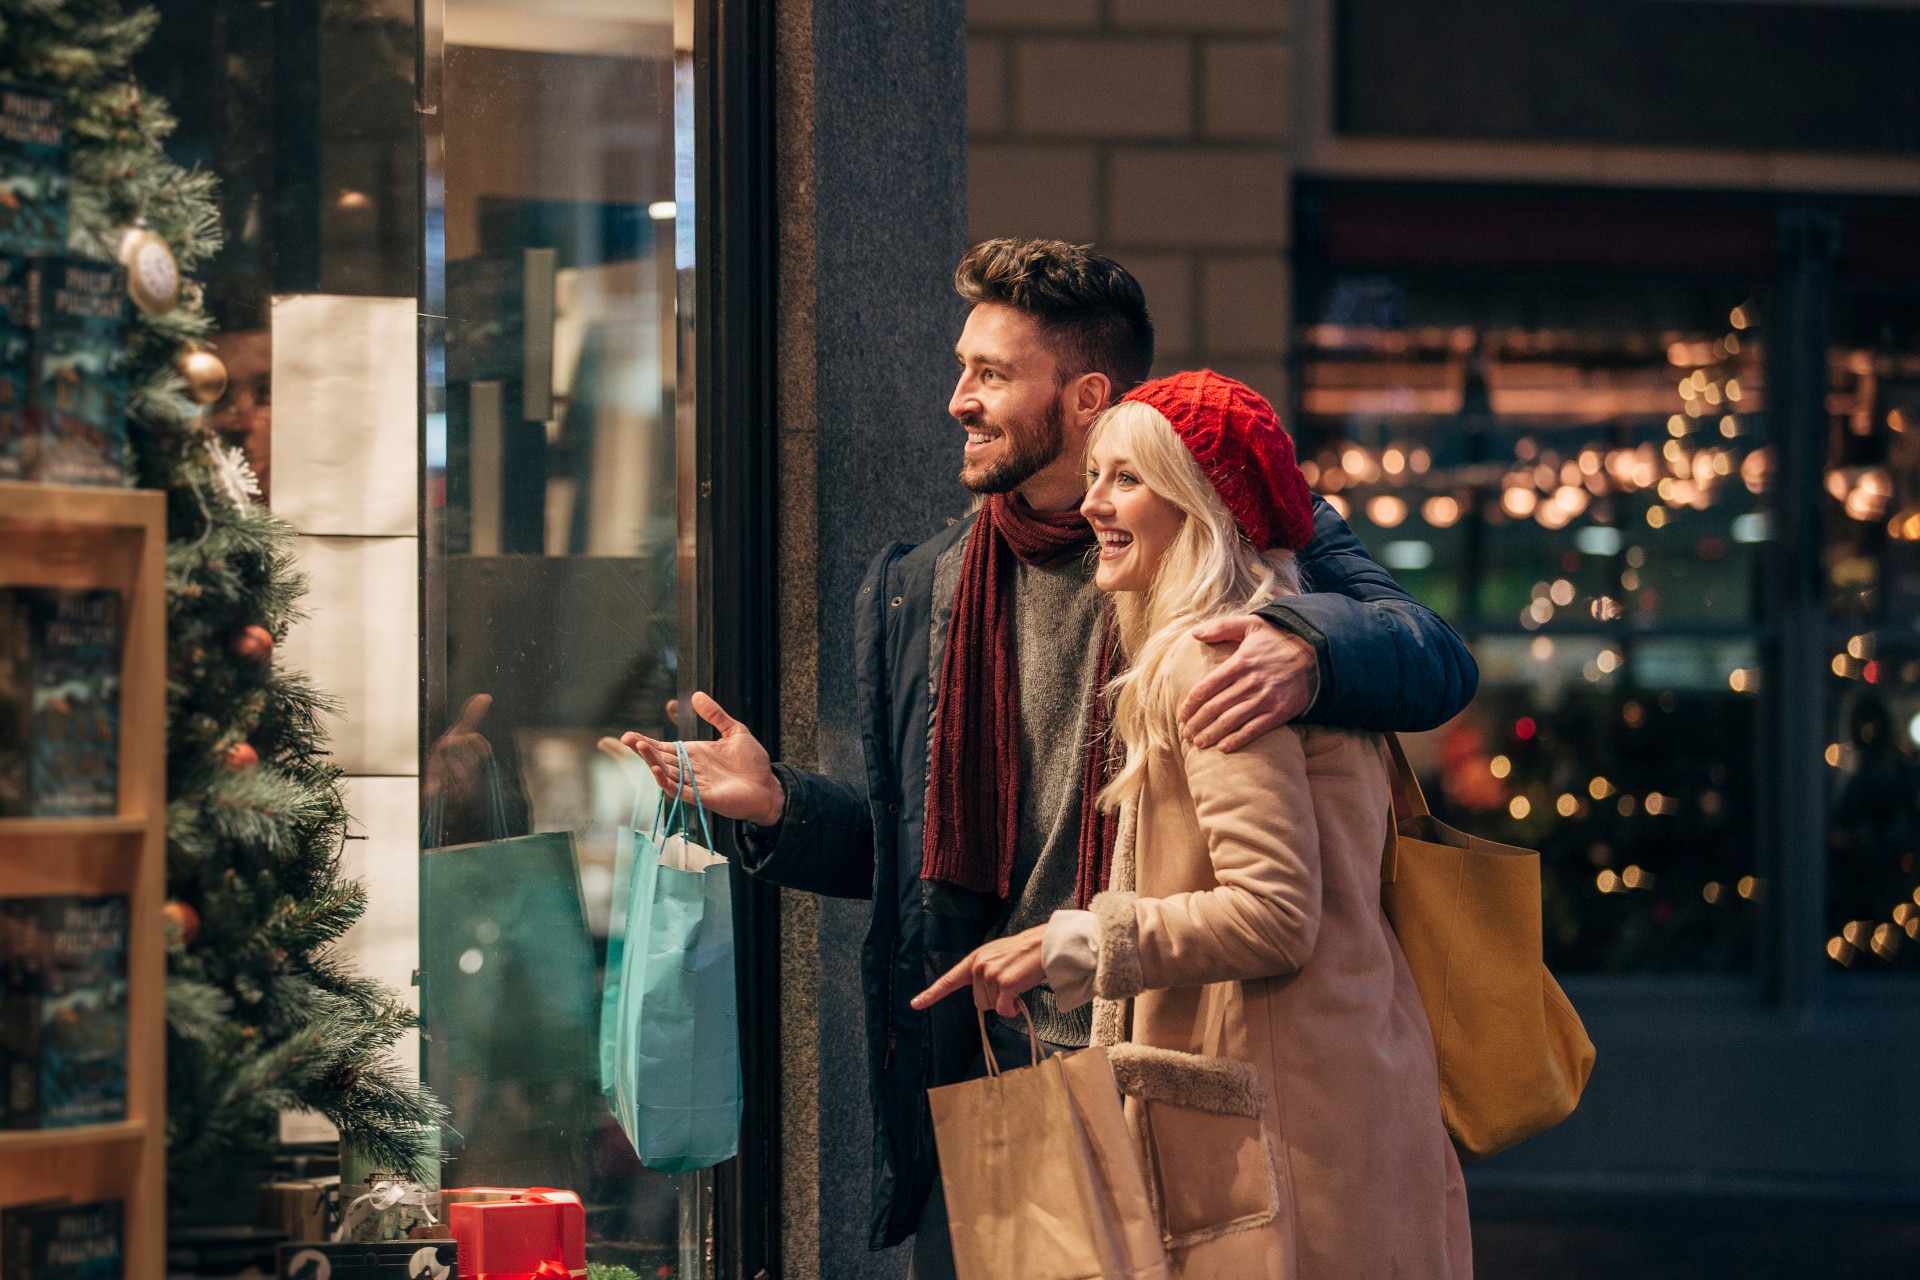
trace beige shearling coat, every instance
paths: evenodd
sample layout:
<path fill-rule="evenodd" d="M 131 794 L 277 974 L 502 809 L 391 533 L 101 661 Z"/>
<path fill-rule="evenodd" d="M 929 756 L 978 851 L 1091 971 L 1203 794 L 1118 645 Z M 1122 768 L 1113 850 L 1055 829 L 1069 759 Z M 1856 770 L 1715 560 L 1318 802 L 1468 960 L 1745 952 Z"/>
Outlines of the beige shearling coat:
<path fill-rule="evenodd" d="M 1141 1147 L 1175 1276 L 1188 1280 L 1469 1280 L 1472 1265 L 1465 1191 L 1459 1163 L 1442 1124 L 1434 1049 L 1418 992 L 1380 903 L 1379 876 L 1390 808 L 1388 776 L 1377 736 L 1310 726 L 1279 729 L 1232 754 L 1186 747 L 1149 758 L 1143 790 L 1125 813 L 1112 888 L 1093 902 L 1098 928 L 1096 1041 L 1107 1043 Z M 1169 657 L 1177 700 L 1225 654 L 1188 640 Z"/>

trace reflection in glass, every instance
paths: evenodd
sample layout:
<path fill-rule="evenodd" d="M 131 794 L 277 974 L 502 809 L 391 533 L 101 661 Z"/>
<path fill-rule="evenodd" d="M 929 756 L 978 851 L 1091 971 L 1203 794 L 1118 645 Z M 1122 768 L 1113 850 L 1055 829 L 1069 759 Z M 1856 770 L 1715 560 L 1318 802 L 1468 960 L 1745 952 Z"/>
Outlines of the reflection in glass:
<path fill-rule="evenodd" d="M 422 952 L 428 1079 L 452 1110 L 446 1145 L 445 1185 L 557 1185 L 579 1191 L 588 1207 L 589 1259 L 692 1280 L 710 1267 L 711 1176 L 671 1178 L 642 1169 L 601 1096 L 597 1054 L 599 995 L 609 930 L 619 924 L 617 852 L 635 813 L 652 816 L 652 782 L 612 737 L 629 728 L 668 738 L 684 643 L 678 599 L 687 554 L 680 532 L 681 425 L 691 423 L 679 301 L 692 265 L 686 198 L 676 196 L 676 170 L 691 172 L 691 120 L 676 121 L 676 82 L 690 67 L 687 30 L 676 39 L 673 5 L 657 0 L 611 5 L 589 0 L 453 1 L 442 16 L 438 116 L 428 124 L 428 304 L 444 297 L 444 341 L 426 350 L 427 569 Z"/>
<path fill-rule="evenodd" d="M 1751 286 L 1657 279 L 1539 279 L 1411 272 L 1394 275 L 1332 275 L 1306 303 L 1300 345 L 1300 439 L 1307 476 L 1400 582 L 1468 635 L 1482 669 L 1478 698 L 1456 721 L 1407 745 L 1452 820 L 1489 838 L 1542 850 L 1549 964 L 1571 972 L 1741 969 L 1751 964 L 1756 905 L 1767 889 L 1753 866 L 1754 761 L 1723 744 L 1752 742 L 1760 671 L 1755 598 L 1774 462 L 1764 434 L 1765 384 L 1760 292 Z"/>
<path fill-rule="evenodd" d="M 1827 739 L 1825 758 L 1829 777 L 1827 951 L 1831 968 L 1863 973 L 1920 970 L 1920 876 L 1915 865 L 1920 846 L 1920 522 L 1920 296 L 1855 289 L 1837 299 L 1829 373 L 1824 566 L 1828 618 Z"/>

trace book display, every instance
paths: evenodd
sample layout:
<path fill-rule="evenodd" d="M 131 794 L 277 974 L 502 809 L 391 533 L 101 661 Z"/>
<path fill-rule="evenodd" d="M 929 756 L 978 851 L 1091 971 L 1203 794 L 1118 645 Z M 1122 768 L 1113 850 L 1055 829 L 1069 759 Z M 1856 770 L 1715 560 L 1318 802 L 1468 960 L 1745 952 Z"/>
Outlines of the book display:
<path fill-rule="evenodd" d="M 159 1280 L 164 1250 L 164 758 L 164 497 L 158 492 L 0 480 L 0 1214 L 0 1270 L 8 1280 Z"/>

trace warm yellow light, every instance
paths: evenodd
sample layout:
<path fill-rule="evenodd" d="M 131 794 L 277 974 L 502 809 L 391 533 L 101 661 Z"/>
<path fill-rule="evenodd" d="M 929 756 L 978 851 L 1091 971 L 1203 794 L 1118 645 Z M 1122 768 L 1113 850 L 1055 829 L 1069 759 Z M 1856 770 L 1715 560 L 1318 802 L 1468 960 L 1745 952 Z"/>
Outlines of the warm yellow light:
<path fill-rule="evenodd" d="M 1729 439 L 1738 438 L 1738 423 L 1733 416 L 1729 415 L 1722 418 L 1719 425 L 1720 434 L 1724 437 Z"/>
<path fill-rule="evenodd" d="M 1357 447 L 1349 447 L 1341 453 L 1341 467 L 1348 475 L 1356 478 L 1364 474 L 1367 466 L 1367 456 L 1363 450 Z"/>
<path fill-rule="evenodd" d="M 1704 886 L 1702 892 L 1703 899 L 1710 904 L 1717 903 L 1724 894 L 1724 888 L 1718 881 L 1711 881 Z"/>
<path fill-rule="evenodd" d="M 1532 808 L 1526 796 L 1514 796 L 1507 807 L 1512 818 L 1516 820 L 1525 819 L 1529 814 Z"/>
<path fill-rule="evenodd" d="M 1489 770 L 1493 777 L 1500 779 L 1506 778 L 1511 773 L 1511 761 L 1506 755 L 1496 755 L 1489 761 Z"/>
<path fill-rule="evenodd" d="M 1741 344 L 1739 338 L 1733 334 L 1729 334 L 1722 340 L 1729 355 L 1738 354 L 1741 349 Z"/>
<path fill-rule="evenodd" d="M 1431 466 L 1431 453 L 1423 447 L 1415 447 L 1409 455 L 1409 464 L 1412 471 L 1416 474 L 1425 474 Z"/>
<path fill-rule="evenodd" d="M 1685 400 L 1691 400 L 1698 394 L 1690 377 L 1679 381 L 1677 385 L 1677 392 Z"/>
<path fill-rule="evenodd" d="M 1618 669 L 1622 662 L 1622 657 L 1618 652 L 1611 649 L 1603 649 L 1596 657 L 1596 665 L 1602 673 L 1610 673 Z"/>
<path fill-rule="evenodd" d="M 1321 495 L 1329 506 L 1344 520 L 1350 519 L 1350 510 L 1349 505 L 1345 499 L 1337 494 L 1328 493 Z"/>
<path fill-rule="evenodd" d="M 1636 802 L 1634 797 L 1629 794 L 1620 796 L 1616 806 L 1617 812 L 1623 817 L 1631 817 L 1636 812 Z"/>
<path fill-rule="evenodd" d="M 1621 881 L 1628 889 L 1645 888 L 1651 888 L 1655 877 L 1636 865 L 1628 865 L 1621 874 Z"/>
<path fill-rule="evenodd" d="M 1406 469 L 1406 457 L 1404 453 L 1398 446 L 1387 448 L 1383 453 L 1381 459 L 1381 466 L 1389 475 L 1398 476 Z"/>
<path fill-rule="evenodd" d="M 1579 802 L 1576 797 L 1570 793 L 1564 793 L 1556 800 L 1556 810 L 1562 817 L 1571 817 L 1577 811 Z"/>
<path fill-rule="evenodd" d="M 1743 330 L 1749 327 L 1750 321 L 1748 314 L 1743 307 L 1737 306 L 1730 311 L 1729 322 L 1734 329 Z"/>
<path fill-rule="evenodd" d="M 1596 776 L 1588 783 L 1588 793 L 1595 800 L 1601 800 L 1612 794 L 1613 788 L 1609 780 L 1602 776 Z"/>
<path fill-rule="evenodd" d="M 1664 508 L 1656 506 L 1650 508 L 1646 514 L 1646 521 L 1649 526 L 1656 529 L 1662 528 L 1667 522 L 1667 514 Z"/>
<path fill-rule="evenodd" d="M 1549 589 L 1548 595 L 1555 605 L 1563 607 L 1571 603 L 1575 595 L 1575 588 L 1571 581 L 1564 579 L 1554 580 Z"/>
<path fill-rule="evenodd" d="M 1834 656 L 1830 663 L 1830 669 L 1834 675 L 1844 677 L 1848 674 L 1849 666 L 1849 661 L 1846 654 L 1842 653 Z"/>
<path fill-rule="evenodd" d="M 1547 636 L 1538 636 L 1530 643 L 1529 650 L 1531 657 L 1537 661 L 1545 661 L 1551 658 L 1555 651 L 1555 644 L 1552 638 Z"/>
<path fill-rule="evenodd" d="M 1866 659 L 1872 656 L 1872 645 L 1873 637 L 1871 633 L 1853 635 L 1848 641 L 1846 647 L 1847 655 L 1856 659 Z"/>
<path fill-rule="evenodd" d="M 1736 890 L 1741 899 L 1755 900 L 1760 889 L 1760 882 L 1752 874 L 1740 878 L 1737 883 Z"/>
<path fill-rule="evenodd" d="M 1725 397 L 1729 402 L 1739 402 L 1743 397 L 1743 390 L 1737 378 L 1731 378 L 1726 382 Z"/>
<path fill-rule="evenodd" d="M 1891 961 L 1899 951 L 1902 941 L 1899 930 L 1893 925 L 1882 923 L 1875 928 L 1871 941 L 1871 950 L 1883 960 Z"/>
<path fill-rule="evenodd" d="M 1842 756 L 1842 749 L 1840 743 L 1831 743 L 1825 748 L 1823 756 L 1828 766 L 1837 767 L 1841 764 Z"/>
<path fill-rule="evenodd" d="M 1683 437 L 1688 432 L 1688 421 L 1682 414 L 1674 414 L 1668 419 L 1667 426 L 1670 436 L 1676 439 Z"/>
<path fill-rule="evenodd" d="M 1744 693 L 1757 692 L 1759 683 L 1757 669 L 1737 669 L 1730 672 L 1728 678 L 1729 687 L 1736 693 Z"/>
<path fill-rule="evenodd" d="M 1602 894 L 1609 894 L 1619 891 L 1620 883 L 1620 877 L 1610 870 L 1603 870 L 1596 876 L 1596 885 Z"/>
<path fill-rule="evenodd" d="M 1448 528 L 1458 521 L 1461 506 L 1455 498 L 1445 495 L 1439 495 L 1427 499 L 1422 508 L 1422 514 L 1427 523 L 1436 528 Z"/>
<path fill-rule="evenodd" d="M 1397 496 L 1383 494 L 1370 499 L 1366 508 L 1369 519 L 1376 525 L 1383 528 L 1394 528 L 1404 521 L 1408 512 L 1407 504 Z"/>
<path fill-rule="evenodd" d="M 1517 519 L 1523 519 L 1532 514 L 1538 502 L 1537 496 L 1532 488 L 1515 485 L 1503 490 L 1501 502 L 1502 508 L 1511 516 Z"/>
<path fill-rule="evenodd" d="M 1868 945 L 1870 938 L 1869 922 L 1856 920 L 1850 922 L 1843 927 L 1841 934 L 1844 940 L 1854 947 L 1863 949 Z"/>
<path fill-rule="evenodd" d="M 1826 947 L 1826 951 L 1830 958 L 1843 965 L 1850 965 L 1855 951 L 1842 937 L 1836 936 L 1829 939 Z"/>

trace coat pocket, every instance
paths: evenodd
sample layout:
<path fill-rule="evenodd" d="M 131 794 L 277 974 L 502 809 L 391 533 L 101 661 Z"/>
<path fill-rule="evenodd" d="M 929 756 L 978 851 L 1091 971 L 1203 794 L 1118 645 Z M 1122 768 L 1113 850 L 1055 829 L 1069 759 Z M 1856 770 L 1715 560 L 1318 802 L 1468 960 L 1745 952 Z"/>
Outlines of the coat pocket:
<path fill-rule="evenodd" d="M 1265 1083 L 1256 1066 L 1233 1058 L 1195 1055 L 1135 1044 L 1120 1044 L 1107 1050 L 1121 1093 L 1138 1101 L 1139 1132 L 1157 1214 L 1169 1248 L 1190 1247 L 1233 1231 L 1260 1227 L 1272 1221 L 1280 1210 L 1280 1197 L 1270 1140 L 1264 1120 Z"/>

